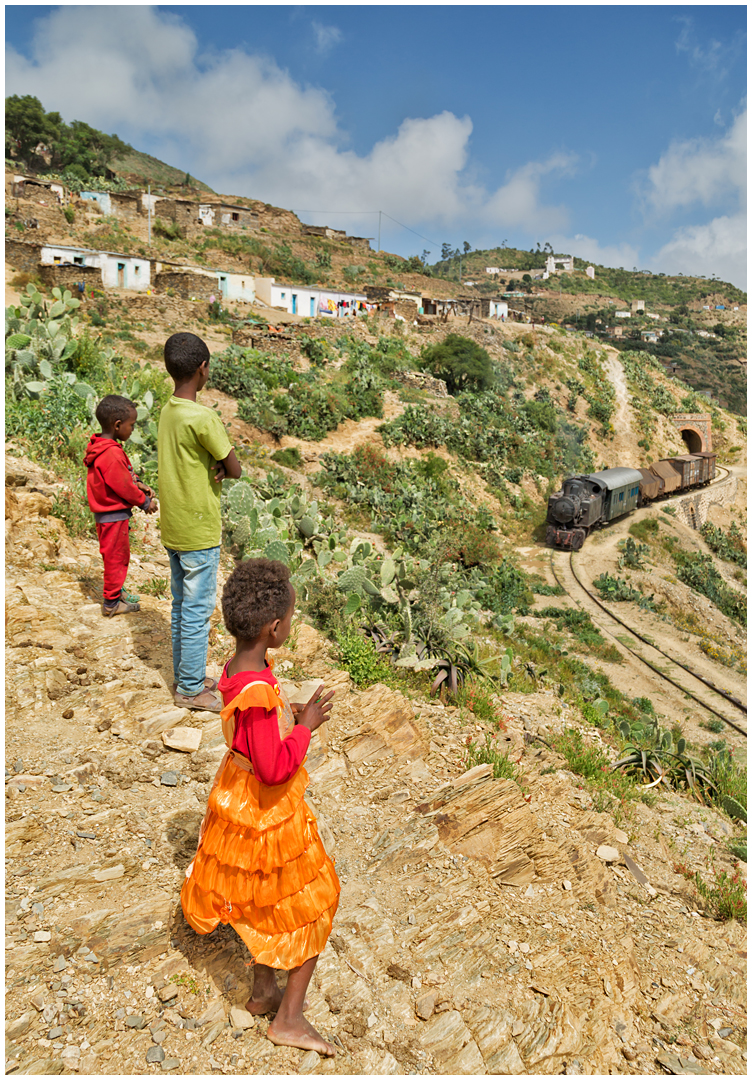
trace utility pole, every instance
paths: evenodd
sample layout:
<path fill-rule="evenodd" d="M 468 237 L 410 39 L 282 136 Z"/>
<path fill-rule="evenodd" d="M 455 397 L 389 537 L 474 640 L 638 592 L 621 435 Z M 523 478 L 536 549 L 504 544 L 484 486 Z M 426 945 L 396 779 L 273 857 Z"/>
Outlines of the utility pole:
<path fill-rule="evenodd" d="M 150 188 L 150 184 L 148 184 L 148 196 L 147 194 L 148 202 L 148 242 L 149 248 L 151 245 L 151 207 Z"/>
<path fill-rule="evenodd" d="M 381 220 L 382 212 L 383 211 L 379 210 L 378 240 L 378 251 L 381 252 L 381 243 L 380 239 L 381 233 Z"/>

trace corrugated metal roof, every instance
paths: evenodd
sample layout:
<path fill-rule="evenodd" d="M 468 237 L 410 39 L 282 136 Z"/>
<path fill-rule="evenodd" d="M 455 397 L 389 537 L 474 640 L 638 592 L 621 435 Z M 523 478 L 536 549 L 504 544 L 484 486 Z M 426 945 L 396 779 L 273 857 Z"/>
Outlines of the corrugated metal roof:
<path fill-rule="evenodd" d="M 626 467 L 618 467 L 590 474 L 589 478 L 598 480 L 600 482 L 610 490 L 624 486 L 631 483 L 639 483 L 642 478 L 640 472 L 635 469 Z"/>

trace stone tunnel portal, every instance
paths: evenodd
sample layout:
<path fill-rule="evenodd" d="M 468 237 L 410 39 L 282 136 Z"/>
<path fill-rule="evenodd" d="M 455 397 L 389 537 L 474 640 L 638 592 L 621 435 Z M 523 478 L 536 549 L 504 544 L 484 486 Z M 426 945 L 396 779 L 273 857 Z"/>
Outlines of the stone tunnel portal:
<path fill-rule="evenodd" d="M 680 433 L 689 453 L 712 451 L 712 427 L 710 414 L 701 414 L 674 414 L 670 419 Z"/>
<path fill-rule="evenodd" d="M 700 435 L 693 429 L 687 428 L 681 430 L 680 434 L 687 447 L 687 451 L 691 454 L 699 453 L 703 448 L 703 441 Z"/>

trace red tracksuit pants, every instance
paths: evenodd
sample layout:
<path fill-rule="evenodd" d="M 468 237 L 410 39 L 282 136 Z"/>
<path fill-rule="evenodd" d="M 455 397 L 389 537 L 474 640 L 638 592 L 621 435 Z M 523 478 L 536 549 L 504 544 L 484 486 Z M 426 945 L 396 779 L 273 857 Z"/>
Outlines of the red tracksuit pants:
<path fill-rule="evenodd" d="M 96 527 L 99 540 L 99 545 L 104 565 L 104 601 L 112 603 L 119 598 L 126 579 L 130 556 L 129 541 L 129 519 L 112 522 L 97 523 Z"/>

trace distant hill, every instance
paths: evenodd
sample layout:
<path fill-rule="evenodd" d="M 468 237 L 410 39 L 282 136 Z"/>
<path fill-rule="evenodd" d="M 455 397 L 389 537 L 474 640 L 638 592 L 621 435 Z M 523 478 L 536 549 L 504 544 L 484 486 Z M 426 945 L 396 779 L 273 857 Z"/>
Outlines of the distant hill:
<path fill-rule="evenodd" d="M 545 266 L 547 252 L 502 247 L 475 251 L 446 251 L 445 257 L 430 268 L 434 277 L 453 282 L 465 292 L 471 288 L 485 297 L 511 291 L 524 294 L 510 300 L 510 305 L 536 316 L 606 336 L 610 328 L 621 326 L 622 337 L 611 340 L 616 349 L 646 352 L 697 390 L 708 391 L 725 406 L 742 415 L 746 412 L 747 378 L 746 293 L 731 284 L 697 276 L 654 274 L 592 264 L 575 256 L 573 272 L 552 274 L 545 282 L 540 275 Z M 632 313 L 629 320 L 616 318 L 615 311 L 642 299 L 651 315 Z M 642 333 L 651 329 L 664 331 L 657 342 L 643 341 Z M 500 274 L 486 274 L 488 267 L 499 268 Z M 587 277 L 585 269 L 593 265 L 594 278 Z"/>
<path fill-rule="evenodd" d="M 209 193 L 214 193 L 208 185 L 188 175 L 184 171 L 171 166 L 148 154 L 130 148 L 127 152 L 108 162 L 108 169 L 115 177 L 132 183 L 146 186 L 150 183 L 154 187 L 167 187 L 184 186 Z"/>
<path fill-rule="evenodd" d="M 729 304 L 747 304 L 747 294 L 730 283 L 684 274 L 669 275 L 644 271 L 632 271 L 595 264 L 574 256 L 575 274 L 557 274 L 546 281 L 536 280 L 534 288 L 572 294 L 614 295 L 626 302 L 636 299 L 671 306 L 686 303 L 721 293 Z M 545 269 L 546 251 L 528 251 L 514 248 L 498 247 L 484 250 L 471 250 L 466 253 L 455 252 L 449 258 L 438 261 L 430 268 L 434 276 L 457 281 L 461 262 L 462 281 L 472 280 L 483 293 L 498 293 L 500 285 L 508 283 L 511 277 L 502 271 L 516 271 L 515 287 L 520 274 Z M 502 272 L 498 277 L 486 274 L 486 267 L 498 267 Z M 596 276 L 590 280 L 583 271 L 592 264 Z"/>

